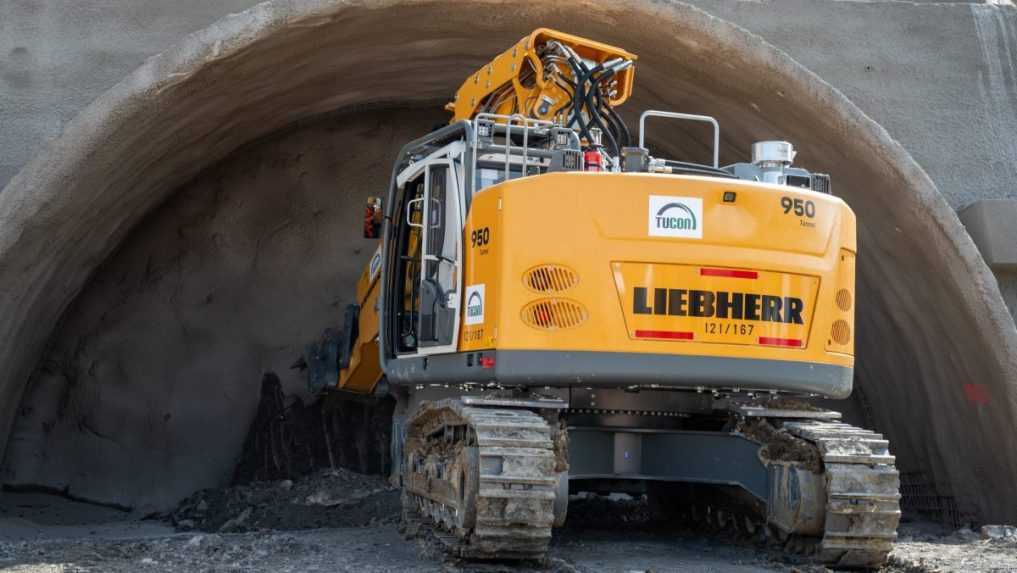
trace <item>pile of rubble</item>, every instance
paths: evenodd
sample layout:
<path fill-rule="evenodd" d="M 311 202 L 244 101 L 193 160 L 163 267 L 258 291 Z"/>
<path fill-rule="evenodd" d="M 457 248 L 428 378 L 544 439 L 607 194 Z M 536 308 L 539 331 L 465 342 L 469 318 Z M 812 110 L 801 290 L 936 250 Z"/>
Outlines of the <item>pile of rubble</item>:
<path fill-rule="evenodd" d="M 296 480 L 265 481 L 219 489 L 202 490 L 183 500 L 170 516 L 171 523 L 180 531 L 198 530 L 207 532 L 230 533 L 266 530 L 297 530 L 304 529 L 364 526 L 398 522 L 400 513 L 400 499 L 398 490 L 381 477 L 365 475 L 342 469 L 320 471 Z"/>

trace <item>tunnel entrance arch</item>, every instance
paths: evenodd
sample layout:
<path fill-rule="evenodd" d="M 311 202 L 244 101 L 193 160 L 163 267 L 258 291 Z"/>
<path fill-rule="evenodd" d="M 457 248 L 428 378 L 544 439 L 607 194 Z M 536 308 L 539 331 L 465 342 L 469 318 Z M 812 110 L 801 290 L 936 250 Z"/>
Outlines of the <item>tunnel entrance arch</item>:
<path fill-rule="evenodd" d="M 223 435 L 191 442 L 156 432 L 162 460 L 182 455 L 192 461 L 172 468 L 156 491 L 120 468 L 133 463 L 162 463 L 140 454 L 153 444 L 116 445 L 91 462 L 87 479 L 57 463 L 47 450 L 152 426 L 148 415 L 109 423 L 102 410 L 79 412 L 71 433 L 50 435 L 62 420 L 32 418 L 32 413 L 60 418 L 87 384 L 76 382 L 50 392 L 24 392 L 30 380 L 38 380 L 44 349 L 60 334 L 57 324 L 118 251 L 183 186 L 251 142 L 333 111 L 431 104 L 447 99 L 463 79 L 496 52 L 537 26 L 550 26 L 620 45 L 640 56 L 635 97 L 626 106 L 627 115 L 652 107 L 715 115 L 723 124 L 722 163 L 744 158 L 752 141 L 777 137 L 797 144 L 801 164 L 833 175 L 834 191 L 855 208 L 859 223 L 857 389 L 870 423 L 889 436 L 901 468 L 928 482 L 938 495 L 953 499 L 961 513 L 992 520 L 1015 519 L 1017 453 L 1009 445 L 1015 411 L 1013 382 L 1017 379 L 1017 333 L 991 275 L 960 223 L 924 172 L 890 136 L 837 91 L 760 38 L 687 5 L 646 3 L 616 7 L 571 0 L 550 5 L 493 0 L 464 2 L 451 12 L 443 2 L 358 1 L 341 2 L 271 1 L 217 23 L 149 61 L 81 113 L 49 149 L 18 174 L 0 194 L 0 330 L 6 343 L 0 349 L 0 444 L 5 444 L 4 482 L 37 483 L 128 506 L 162 506 L 221 477 L 247 425 L 225 426 Z M 706 148 L 698 132 L 662 131 L 655 144 L 674 156 L 699 156 Z M 393 141 L 390 152 L 366 160 L 387 163 L 402 141 Z M 116 383 L 145 385 L 146 381 L 120 377 Z M 211 375 L 200 384 L 213 387 L 217 379 Z M 195 457 L 196 447 L 216 452 Z M 100 375 L 88 384 L 112 383 Z"/>

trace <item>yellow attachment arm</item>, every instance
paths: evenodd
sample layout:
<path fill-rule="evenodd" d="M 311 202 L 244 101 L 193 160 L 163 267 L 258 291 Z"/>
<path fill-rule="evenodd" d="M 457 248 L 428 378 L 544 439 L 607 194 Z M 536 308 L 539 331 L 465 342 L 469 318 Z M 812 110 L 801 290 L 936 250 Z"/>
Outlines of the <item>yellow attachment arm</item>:
<path fill-rule="evenodd" d="M 636 56 L 617 47 L 545 28 L 540 28 L 524 38 L 468 78 L 456 93 L 454 100 L 445 109 L 453 113 L 450 123 L 474 118 L 478 113 L 487 112 L 505 115 L 520 114 L 530 118 L 545 120 L 553 119 L 556 112 L 572 100 L 571 86 L 577 79 L 567 61 L 553 49 L 555 42 L 570 49 L 580 58 L 594 65 L 618 59 L 634 61 Z M 623 104 L 631 95 L 635 69 L 631 65 L 617 72 L 613 78 L 612 91 L 606 102 L 611 108 Z"/>

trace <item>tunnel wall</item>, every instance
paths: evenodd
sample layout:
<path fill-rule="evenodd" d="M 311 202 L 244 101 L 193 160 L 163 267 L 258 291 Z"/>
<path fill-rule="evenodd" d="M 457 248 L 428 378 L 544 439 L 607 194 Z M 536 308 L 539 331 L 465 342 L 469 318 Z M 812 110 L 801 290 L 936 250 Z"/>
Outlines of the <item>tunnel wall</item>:
<path fill-rule="evenodd" d="M 362 212 L 354 207 L 384 189 L 398 146 L 446 118 L 438 104 L 424 110 L 387 110 L 335 115 L 250 144 L 182 186 L 165 204 L 145 218 L 98 271 L 58 325 L 26 394 L 8 448 L 7 483 L 40 484 L 69 491 L 78 498 L 166 508 L 198 488 L 217 487 L 228 481 L 257 406 L 263 372 L 278 373 L 286 393 L 310 401 L 302 374 L 290 367 L 319 332 L 337 324 L 354 284 L 376 245 L 361 236 Z"/>
<path fill-rule="evenodd" d="M 48 342 L 59 358 L 64 342 L 52 329 L 95 271 L 140 223 L 162 204 L 187 182 L 249 142 L 331 110 L 439 100 L 495 51 L 538 25 L 556 26 L 622 45 L 641 55 L 638 91 L 629 109 L 668 108 L 717 115 L 725 127 L 724 161 L 742 159 L 751 141 L 779 136 L 797 142 L 802 164 L 832 173 L 836 189 L 859 213 L 859 298 L 857 383 L 874 424 L 888 434 L 902 463 L 926 475 L 965 512 L 987 519 L 1011 517 L 1017 453 L 1008 447 L 1014 415 L 1015 330 L 993 279 L 947 203 L 924 172 L 888 134 L 824 82 L 758 38 L 686 5 L 637 4 L 623 9 L 578 2 L 515 5 L 511 21 L 480 17 L 501 6 L 498 2 L 462 3 L 453 14 L 436 2 L 336 4 L 309 2 L 269 2 L 203 31 L 147 63 L 79 115 L 50 149 L 18 174 L 0 195 L 0 329 L 7 343 L 0 350 L 5 376 L 0 387 L 0 427 L 9 428 L 26 381 L 54 386 L 38 363 Z M 36 413 L 59 412 L 59 393 L 34 387 L 22 415 L 18 443 L 39 446 L 11 448 L 4 469 L 8 482 L 46 456 L 47 418 L 28 420 Z M 114 472 L 124 487 L 84 480 L 75 486 L 83 494 L 112 495 L 118 503 L 142 506 L 168 499 L 132 493 L 130 472 Z M 206 432 L 194 447 L 226 451 L 245 429 L 210 421 L 222 433 Z M 132 464 L 144 444 L 103 450 L 109 457 L 89 458 L 94 467 Z M 91 289 L 66 317 L 69 340 L 94 314 Z M 273 348 L 293 343 L 275 334 L 253 360 L 262 368 L 276 360 Z M 660 146 L 695 153 L 679 129 L 661 134 Z M 114 268 L 140 256 L 127 245 L 107 264 Z M 222 377 L 205 371 L 199 384 L 214 390 L 222 387 Z M 226 456 L 218 456 L 201 480 L 223 474 Z M 218 338 L 230 338 L 229 328 L 210 318 L 206 326 Z M 148 417 L 115 429 L 126 433 L 152 427 Z M 153 310 L 142 304 L 122 320 L 140 320 Z M 116 371 L 94 383 L 114 385 L 125 379 Z M 126 378 L 127 385 L 156 383 L 145 375 Z M 106 411 L 109 404 L 83 401 L 86 410 Z M 236 348 L 224 344 L 223 356 L 244 357 Z M 164 478 L 183 490 L 186 475 Z M 288 296 L 285 304 L 306 304 L 299 296 Z M 216 365 L 218 356 L 195 358 Z M 237 373 L 238 391 L 247 376 Z M 126 400 L 125 411 L 138 407 Z"/>

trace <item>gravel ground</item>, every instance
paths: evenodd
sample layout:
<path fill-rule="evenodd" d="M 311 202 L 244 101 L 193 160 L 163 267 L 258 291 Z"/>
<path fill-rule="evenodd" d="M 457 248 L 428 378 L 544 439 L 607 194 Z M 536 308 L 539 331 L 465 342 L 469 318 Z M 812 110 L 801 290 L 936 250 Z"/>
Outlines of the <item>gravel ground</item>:
<path fill-rule="evenodd" d="M 718 572 L 753 573 L 771 571 L 820 572 L 826 569 L 789 559 L 779 553 L 726 537 L 707 536 L 701 532 L 662 527 L 649 521 L 645 506 L 638 501 L 576 498 L 571 502 L 569 524 L 556 532 L 546 564 L 473 564 L 444 560 L 431 544 L 404 540 L 398 530 L 398 493 L 380 479 L 336 470 L 293 482 L 257 483 L 235 488 L 197 492 L 162 520 L 142 520 L 116 510 L 75 503 L 55 496 L 34 494 L 5 494 L 0 497 L 0 572 L 36 573 L 219 572 L 315 572 L 485 573 Z M 1017 530 L 996 529 L 991 540 L 971 531 L 946 532 L 927 524 L 904 524 L 886 573 L 977 571 L 1017 572 Z"/>
<path fill-rule="evenodd" d="M 1017 572 L 1017 530 L 1010 529 L 1009 535 L 998 535 L 994 538 L 968 529 L 963 529 L 953 532 L 944 531 L 937 527 L 924 524 L 907 524 L 899 530 L 899 540 L 891 554 L 887 571 L 912 573 L 917 572 L 955 573 L 980 572 Z"/>
<path fill-rule="evenodd" d="M 789 567 L 769 563 L 750 549 L 723 545 L 704 539 L 670 539 L 639 533 L 629 536 L 606 532 L 556 543 L 546 564 L 468 564 L 444 561 L 430 549 L 402 539 L 395 525 L 376 525 L 367 527 L 233 534 L 188 533 L 141 539 L 84 539 L 0 542 L 0 571 L 24 573 L 103 572 L 113 573 L 156 572 L 176 573 L 193 572 L 365 572 L 399 571 L 403 573 L 537 573 L 576 573 L 648 571 L 719 572 L 753 573 L 765 571 L 788 571 Z"/>

